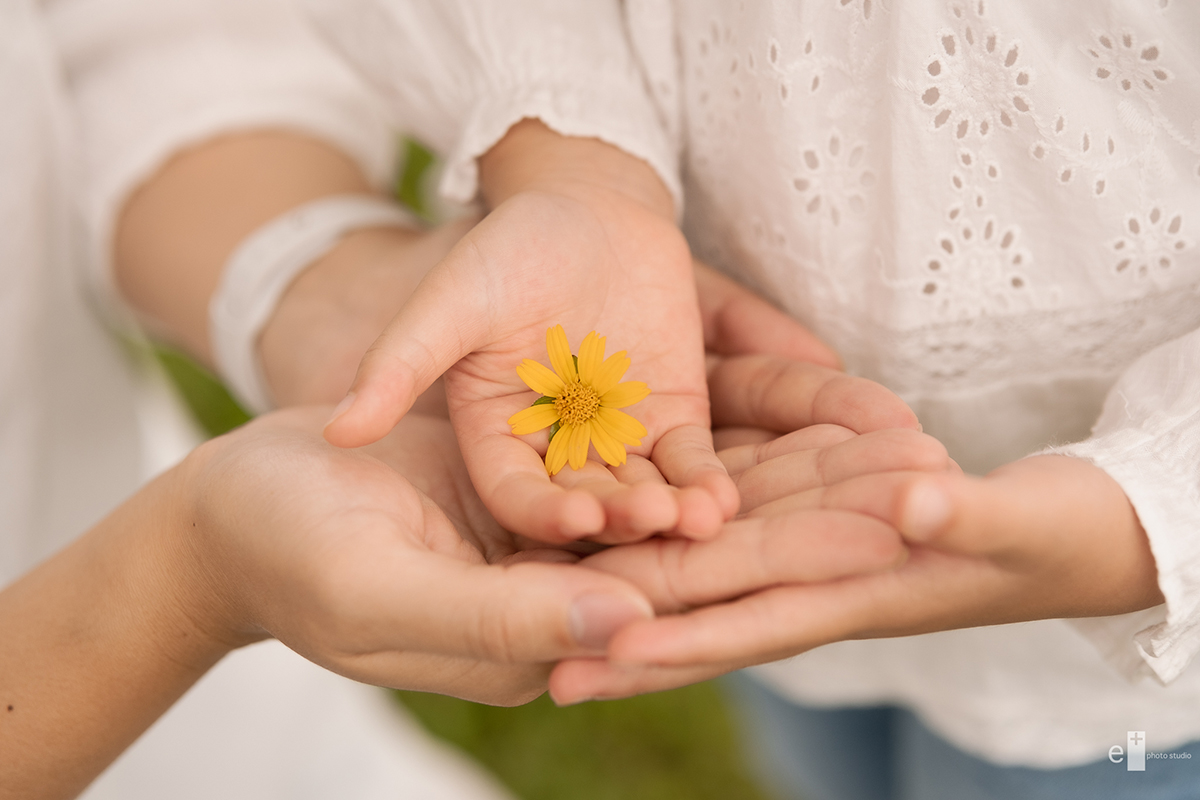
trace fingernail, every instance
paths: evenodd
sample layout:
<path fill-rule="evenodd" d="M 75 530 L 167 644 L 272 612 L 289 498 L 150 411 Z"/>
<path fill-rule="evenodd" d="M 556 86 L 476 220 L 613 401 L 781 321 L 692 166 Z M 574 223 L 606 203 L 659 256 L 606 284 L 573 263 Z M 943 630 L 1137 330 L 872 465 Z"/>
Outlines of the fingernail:
<path fill-rule="evenodd" d="M 647 605 L 630 598 L 607 594 L 585 594 L 575 599 L 570 612 L 570 632 L 576 643 L 587 649 L 603 651 L 614 634 L 626 625 L 639 619 L 648 619 L 654 615 Z"/>
<path fill-rule="evenodd" d="M 557 707 L 567 707 L 592 701 L 597 698 L 589 696 L 560 700 L 552 695 L 552 699 Z"/>
<path fill-rule="evenodd" d="M 330 418 L 325 424 L 326 428 L 349 410 L 356 399 L 356 394 L 350 391 L 335 408 Z"/>
<path fill-rule="evenodd" d="M 943 488 L 927 482 L 918 484 L 910 490 L 905 504 L 903 533 L 906 538 L 912 541 L 927 541 L 942 532 L 948 523 L 952 511 L 950 501 Z"/>

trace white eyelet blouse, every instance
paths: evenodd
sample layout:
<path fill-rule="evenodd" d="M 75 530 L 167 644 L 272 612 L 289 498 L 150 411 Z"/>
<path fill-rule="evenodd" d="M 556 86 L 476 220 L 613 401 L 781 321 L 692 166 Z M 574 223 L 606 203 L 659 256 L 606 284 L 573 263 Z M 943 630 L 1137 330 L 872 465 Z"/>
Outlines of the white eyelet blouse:
<path fill-rule="evenodd" d="M 975 473 L 1047 448 L 1093 461 L 1124 487 L 1150 537 L 1166 605 L 1130 616 L 1074 622 L 1051 621 L 832 645 L 757 672 L 789 697 L 817 704 L 903 702 L 957 746 L 1000 763 L 1055 767 L 1099 759 L 1130 730 L 1144 730 L 1151 750 L 1200 738 L 1200 670 L 1191 664 L 1200 644 L 1200 108 L 1200 5 L 1182 0 L 639 0 L 576 3 L 541 0 L 306 0 L 320 27 L 377 87 L 389 113 L 449 159 L 442 190 L 460 201 L 475 195 L 475 162 L 517 119 L 536 116 L 565 134 L 601 137 L 648 161 L 684 203 L 683 225 L 697 254 L 780 304 L 841 352 L 849 369 L 897 390 L 964 467 Z"/>

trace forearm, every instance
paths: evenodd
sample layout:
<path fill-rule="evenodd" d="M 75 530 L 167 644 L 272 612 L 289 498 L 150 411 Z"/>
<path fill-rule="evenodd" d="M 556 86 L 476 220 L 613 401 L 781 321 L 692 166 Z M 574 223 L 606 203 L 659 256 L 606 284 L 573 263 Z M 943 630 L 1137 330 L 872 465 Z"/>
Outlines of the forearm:
<path fill-rule="evenodd" d="M 265 131 L 214 140 L 175 157 L 130 197 L 119 218 L 115 240 L 116 279 L 124 296 L 164 334 L 211 364 L 208 334 L 208 301 L 215 290 L 227 259 L 243 239 L 272 218 L 307 202 L 333 194 L 373 193 L 365 178 L 351 160 L 329 145 L 293 134 Z"/>
<path fill-rule="evenodd" d="M 230 648 L 206 629 L 196 608 L 191 607 L 189 588 L 198 577 L 184 555 L 180 535 L 186 529 L 172 472 L 153 482 L 79 540 L 0 592 L 0 754 L 0 798 L 54 798 L 75 796 Z"/>
<path fill-rule="evenodd" d="M 170 161 L 129 200 L 118 221 L 115 258 L 116 275 L 121 291 L 157 335 L 179 344 L 205 364 L 212 366 L 208 305 L 230 255 L 247 236 L 277 216 L 313 200 L 334 195 L 375 193 L 355 163 L 331 145 L 288 133 L 264 131 L 211 141 Z M 442 239 L 461 234 L 460 226 L 426 235 L 398 228 L 354 230 L 302 272 L 284 294 L 258 342 L 266 376 L 279 406 L 337 401 L 344 392 L 363 353 L 420 280 L 436 252 L 421 259 L 422 249 L 444 247 Z"/>

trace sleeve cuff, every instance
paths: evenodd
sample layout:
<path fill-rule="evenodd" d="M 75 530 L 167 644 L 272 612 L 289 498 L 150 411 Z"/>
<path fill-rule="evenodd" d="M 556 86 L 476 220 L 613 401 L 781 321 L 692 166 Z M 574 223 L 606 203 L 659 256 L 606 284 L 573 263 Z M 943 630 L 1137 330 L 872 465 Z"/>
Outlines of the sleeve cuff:
<path fill-rule="evenodd" d="M 671 193 L 678 222 L 683 212 L 683 193 L 674 149 L 656 113 L 649 104 L 633 108 L 626 93 L 618 89 L 608 93 L 588 92 L 585 97 L 576 86 L 567 90 L 525 88 L 518 94 L 504 98 L 490 98 L 482 102 L 473 110 L 455 147 L 448 157 L 440 188 L 441 195 L 454 202 L 465 203 L 473 201 L 478 193 L 478 159 L 500 140 L 511 127 L 523 119 L 535 118 L 564 136 L 593 137 L 614 146 L 644 161 L 655 171 Z"/>
<path fill-rule="evenodd" d="M 1125 491 L 1147 534 L 1158 571 L 1158 582 L 1166 604 L 1131 614 L 1071 621 L 1074 626 L 1096 645 L 1105 658 L 1129 680 L 1150 676 L 1164 684 L 1176 680 L 1200 650 L 1200 489 L 1194 471 L 1179 466 L 1200 464 L 1200 453 L 1190 437 L 1179 431 L 1200 424 L 1200 413 L 1173 419 L 1158 419 L 1153 433 L 1141 428 L 1124 428 L 1055 450 L 1058 454 L 1081 458 L 1106 471 Z"/>

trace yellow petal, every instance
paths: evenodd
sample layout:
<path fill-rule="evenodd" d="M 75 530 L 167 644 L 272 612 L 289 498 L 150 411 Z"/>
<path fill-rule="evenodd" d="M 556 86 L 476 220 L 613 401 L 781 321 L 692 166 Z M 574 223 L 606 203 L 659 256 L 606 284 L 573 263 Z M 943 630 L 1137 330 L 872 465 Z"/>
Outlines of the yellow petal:
<path fill-rule="evenodd" d="M 560 324 L 548 329 L 546 343 L 551 365 L 563 383 L 572 383 L 577 379 L 577 375 L 568 340 L 564 330 Z"/>
<path fill-rule="evenodd" d="M 517 368 L 517 374 L 525 384 L 534 391 L 545 396 L 557 397 L 561 392 L 564 386 L 563 382 L 553 371 L 536 361 L 525 359 Z"/>
<path fill-rule="evenodd" d="M 588 450 L 590 442 L 591 422 L 585 422 L 574 427 L 570 432 L 570 440 L 568 444 L 569 460 L 572 469 L 578 470 L 583 467 L 587 460 Z M 561 430 L 555 438 L 564 434 Z"/>
<path fill-rule="evenodd" d="M 627 457 L 626 451 L 623 445 L 615 440 L 605 429 L 603 425 L 594 422 L 591 426 L 591 440 L 601 458 L 607 463 L 614 466 L 626 463 Z"/>
<path fill-rule="evenodd" d="M 603 395 L 616 386 L 630 365 L 631 361 L 626 355 L 626 351 L 619 351 L 605 360 L 597 371 L 592 386 L 599 395 Z"/>
<path fill-rule="evenodd" d="M 640 439 L 647 435 L 647 431 L 641 423 L 626 413 L 602 406 L 598 410 L 593 422 L 598 421 L 613 438 L 624 444 L 634 446 L 640 445 Z"/>
<path fill-rule="evenodd" d="M 569 451 L 568 445 L 572 430 L 571 426 L 563 425 L 550 442 L 545 461 L 548 473 L 552 476 L 558 473 L 567 464 Z"/>
<path fill-rule="evenodd" d="M 598 370 L 602 366 L 605 343 L 605 339 L 592 331 L 586 336 L 581 344 L 578 356 L 578 372 L 581 381 L 588 384 L 592 383 Z"/>
<path fill-rule="evenodd" d="M 538 431 L 550 426 L 559 419 L 559 412 L 553 404 L 547 403 L 526 408 L 509 418 L 508 423 L 511 427 L 514 435 L 521 436 Z"/>
<path fill-rule="evenodd" d="M 651 393 L 646 383 L 638 381 L 622 382 L 601 396 L 600 401 L 601 405 L 610 408 L 622 408 L 639 402 Z"/>

